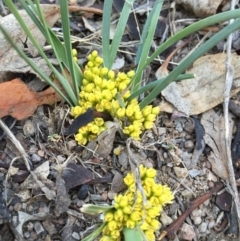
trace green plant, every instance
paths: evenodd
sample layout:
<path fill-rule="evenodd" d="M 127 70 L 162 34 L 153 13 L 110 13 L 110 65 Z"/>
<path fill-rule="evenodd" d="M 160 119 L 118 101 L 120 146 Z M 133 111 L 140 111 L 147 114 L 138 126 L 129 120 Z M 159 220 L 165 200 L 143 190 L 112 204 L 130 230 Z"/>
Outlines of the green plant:
<path fill-rule="evenodd" d="M 144 240 L 145 236 L 147 241 L 151 241 L 155 240 L 154 232 L 160 228 L 160 224 L 157 218 L 160 214 L 164 206 L 172 201 L 173 195 L 168 186 L 155 183 L 156 170 L 152 168 L 147 168 L 142 165 L 139 166 L 140 176 L 140 180 L 138 180 L 143 188 L 143 193 L 136 189 L 135 178 L 132 172 L 127 174 L 124 181 L 127 186 L 127 190 L 124 194 L 120 194 L 115 197 L 113 206 L 103 207 L 102 211 L 100 206 L 90 205 L 83 206 L 81 209 L 82 212 L 90 213 L 94 213 L 104 212 L 104 223 L 99 229 L 95 231 L 97 235 L 102 231 L 102 237 L 99 241 L 120 241 L 122 231 L 127 241 L 128 240 Z M 84 241 L 92 240 L 93 236 L 84 238 Z"/>

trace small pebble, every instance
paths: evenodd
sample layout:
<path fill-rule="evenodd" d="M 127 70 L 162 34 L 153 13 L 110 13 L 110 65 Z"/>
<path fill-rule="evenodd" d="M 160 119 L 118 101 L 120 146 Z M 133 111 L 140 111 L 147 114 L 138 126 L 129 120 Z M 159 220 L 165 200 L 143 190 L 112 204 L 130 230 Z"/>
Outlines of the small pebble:
<path fill-rule="evenodd" d="M 188 174 L 188 170 L 186 168 L 174 167 L 173 168 L 174 172 L 178 178 L 185 178 Z"/>
<path fill-rule="evenodd" d="M 111 200 L 115 199 L 113 198 L 118 194 L 116 193 L 111 190 L 108 192 L 108 198 Z"/>
<path fill-rule="evenodd" d="M 181 192 L 182 196 L 189 199 L 193 196 L 193 194 L 190 190 L 186 189 L 185 190 Z"/>
<path fill-rule="evenodd" d="M 191 216 L 191 220 L 192 219 L 195 225 L 199 225 L 202 221 L 201 217 L 202 213 L 201 209 L 196 209 L 192 212 Z"/>
<path fill-rule="evenodd" d="M 196 234 L 193 227 L 185 223 L 184 223 L 181 228 L 179 234 L 179 238 L 184 240 L 191 241 L 196 237 Z"/>
<path fill-rule="evenodd" d="M 72 140 L 67 142 L 67 147 L 69 151 L 70 149 L 70 151 L 77 146 L 77 144 L 75 140 Z"/>
<path fill-rule="evenodd" d="M 199 232 L 201 233 L 205 233 L 207 229 L 208 225 L 208 223 L 204 222 L 203 221 L 199 227 Z"/>
<path fill-rule="evenodd" d="M 72 235 L 73 238 L 77 240 L 80 240 L 80 237 L 78 233 L 77 232 L 73 232 Z"/>
<path fill-rule="evenodd" d="M 190 152 L 194 149 L 194 145 L 192 141 L 190 139 L 189 141 L 185 141 L 184 146 L 187 151 Z"/>
<path fill-rule="evenodd" d="M 111 188 L 113 192 L 118 193 L 125 189 L 126 187 L 125 183 L 124 183 L 122 174 L 121 174 L 118 172 L 116 172 L 112 181 L 112 183 Z"/>
<path fill-rule="evenodd" d="M 208 229 L 211 229 L 216 225 L 215 220 L 211 219 L 209 222 L 208 227 Z"/>
<path fill-rule="evenodd" d="M 39 154 L 34 153 L 31 158 L 32 161 L 35 162 L 40 162 L 42 158 L 38 155 Z"/>
<path fill-rule="evenodd" d="M 78 191 L 77 195 L 80 200 L 83 200 L 87 197 L 89 189 L 89 185 L 81 185 L 81 186 Z"/>
<path fill-rule="evenodd" d="M 39 234 L 45 231 L 44 230 L 44 229 L 42 225 L 42 224 L 38 221 L 34 223 L 34 228 L 37 234 Z"/>
<path fill-rule="evenodd" d="M 78 207 L 82 207 L 84 203 L 84 201 L 82 200 L 78 200 L 76 204 Z"/>
<path fill-rule="evenodd" d="M 30 236 L 30 232 L 26 231 L 28 232 L 24 232 L 23 234 L 24 238 L 28 239 L 29 237 L 30 239 L 31 234 Z"/>
<path fill-rule="evenodd" d="M 35 129 L 34 125 L 32 121 L 28 119 L 28 121 L 27 119 L 23 127 L 23 132 L 25 136 L 33 136 L 35 133 Z"/>
<path fill-rule="evenodd" d="M 161 214 L 160 220 L 163 226 L 166 226 L 172 223 L 173 222 L 172 218 L 167 215 L 166 212 L 163 211 Z"/>
<path fill-rule="evenodd" d="M 22 207 L 21 203 L 16 203 L 13 208 L 16 212 L 20 211 Z"/>
<path fill-rule="evenodd" d="M 27 230 L 29 231 L 33 230 L 34 226 L 35 225 L 31 222 L 30 221 L 27 225 Z"/>

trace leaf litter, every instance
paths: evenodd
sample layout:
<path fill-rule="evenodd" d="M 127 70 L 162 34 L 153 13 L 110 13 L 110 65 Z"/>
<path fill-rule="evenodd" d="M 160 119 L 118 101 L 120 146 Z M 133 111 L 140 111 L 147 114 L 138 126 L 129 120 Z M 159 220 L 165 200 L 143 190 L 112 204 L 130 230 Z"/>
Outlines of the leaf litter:
<path fill-rule="evenodd" d="M 213 200 L 196 201 L 201 206 L 191 215 L 187 205 L 192 198 L 194 193 L 197 198 L 211 188 L 216 189 L 219 178 L 227 180 L 228 174 L 224 163 L 223 120 L 222 116 L 213 110 L 205 112 L 222 102 L 222 91 L 216 91 L 216 101 L 211 100 L 211 96 L 207 95 L 206 102 L 199 101 L 204 98 L 207 90 L 212 83 L 204 83 L 208 78 L 203 74 L 209 74 L 208 64 L 216 71 L 212 71 L 211 81 L 219 87 L 224 81 L 224 57 L 215 54 L 199 60 L 188 72 L 200 74 L 195 78 L 204 92 L 198 93 L 198 86 L 191 90 L 194 80 L 185 85 L 192 95 L 181 100 L 186 111 L 179 110 L 188 115 L 204 113 L 200 117 L 201 123 L 205 131 L 204 137 L 195 135 L 187 126 L 187 122 L 182 120 L 179 114 L 173 118 L 163 113 L 159 117 L 155 132 L 149 131 L 144 135 L 140 143 L 124 142 L 118 132 L 118 123 L 112 122 L 107 130 L 96 141 L 85 148 L 74 146 L 73 149 L 68 148 L 71 138 L 61 138 L 57 140 L 51 139 L 51 142 L 47 142 L 39 136 L 36 143 L 34 137 L 39 132 L 38 128 L 33 135 L 26 137 L 28 143 L 25 148 L 35 147 L 36 150 L 31 153 L 30 157 L 38 155 L 41 159 L 40 163 L 34 164 L 34 169 L 27 179 L 19 185 L 20 189 L 14 189 L 16 193 L 9 205 L 12 207 L 14 215 L 17 215 L 20 221 L 18 226 L 12 228 L 16 239 L 21 240 L 28 239 L 29 232 L 34 240 L 45 234 L 42 230 L 47 232 L 46 238 L 52 236 L 52 240 L 73 240 L 84 237 L 89 230 L 93 227 L 90 222 L 80 211 L 82 204 L 92 202 L 91 195 L 99 198 L 98 203 L 110 203 L 115 195 L 110 195 L 111 187 L 115 193 L 119 191 L 117 184 L 129 170 L 129 165 L 136 166 L 141 162 L 149 166 L 157 166 L 160 182 L 169 184 L 175 192 L 176 199 L 161 218 L 162 223 L 169 224 L 169 220 L 176 219 L 182 212 L 188 222 L 181 229 L 181 218 L 177 219 L 178 229 L 175 225 L 173 229 L 174 234 L 180 229 L 178 238 L 188 240 L 190 229 L 186 229 L 186 225 L 193 229 L 191 234 L 193 239 L 206 240 L 215 240 L 216 234 L 212 228 L 222 221 L 220 213 Z M 114 180 L 107 183 L 92 182 L 89 186 L 87 197 L 82 201 L 75 197 L 79 186 L 84 185 L 92 180 L 100 180 L 107 174 L 114 174 Z M 207 145 L 197 148 L 200 152 L 191 167 L 185 164 L 194 157 L 189 144 L 199 146 L 203 139 Z M 78 156 L 67 165 L 57 163 L 56 156 L 70 156 L 73 151 Z M 120 149 L 120 155 L 116 156 L 112 151 L 118 144 L 128 147 Z M 2 152 L 11 160 L 11 154 L 5 145 Z M 178 82 L 177 87 L 172 88 L 173 91 L 178 88 L 181 96 L 186 97 Z M 16 116 L 20 120 L 28 117 L 16 112 Z M 233 95 L 238 92 L 237 76 Z M 180 175 L 183 168 L 188 175 Z M 231 116 L 230 122 L 231 129 L 234 124 Z M 177 107 L 179 96 L 173 104 Z M 49 230 L 50 223 L 56 231 Z M 157 233 L 157 238 L 161 237 L 162 231 Z M 128 59 L 124 54 L 118 57 Z M 63 230 L 62 234 L 58 234 L 57 230 Z M 121 156 L 125 159 L 116 162 Z M 6 114 L 13 113 L 6 109 Z M 61 128 L 56 128 L 61 135 Z M 38 151 L 43 148 L 43 155 Z M 62 171 L 57 171 L 60 164 Z M 53 206 L 48 206 L 51 199 Z M 234 54 L 234 62 L 238 60 Z M 194 102 L 195 94 L 198 101 Z M 221 83 L 215 83 L 219 78 Z M 195 138 L 198 138 L 198 143 L 195 143 Z M 53 217 L 48 217 L 50 212 Z M 171 225 L 166 230 L 171 230 Z M 15 132 L 21 131 L 15 128 Z M 238 64 L 234 65 L 237 69 Z M 190 104 L 194 103 L 196 107 Z M 87 155 L 83 155 L 84 151 Z"/>

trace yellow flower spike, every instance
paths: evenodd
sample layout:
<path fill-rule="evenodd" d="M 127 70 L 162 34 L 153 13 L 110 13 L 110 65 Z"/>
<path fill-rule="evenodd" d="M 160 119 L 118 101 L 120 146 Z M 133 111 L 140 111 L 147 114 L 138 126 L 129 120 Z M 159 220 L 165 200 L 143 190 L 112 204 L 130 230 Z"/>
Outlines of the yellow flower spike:
<path fill-rule="evenodd" d="M 148 241 L 155 241 L 155 236 L 153 231 L 148 230 L 147 229 L 144 233 Z"/>
<path fill-rule="evenodd" d="M 114 219 L 114 215 L 113 212 L 110 212 L 106 213 L 106 214 L 104 218 L 105 221 L 108 222 Z"/>
<path fill-rule="evenodd" d="M 153 107 L 152 110 L 152 112 L 151 113 L 155 115 L 158 115 L 160 113 L 160 109 L 157 105 L 157 107 Z"/>
<path fill-rule="evenodd" d="M 94 83 L 90 83 L 86 85 L 84 89 L 85 89 L 85 91 L 89 93 L 93 92 L 94 87 L 95 89 L 95 84 Z"/>
<path fill-rule="evenodd" d="M 120 119 L 124 117 L 125 115 L 125 108 L 120 108 L 116 111 L 118 112 L 116 113 L 118 118 L 120 118 Z"/>
<path fill-rule="evenodd" d="M 157 173 L 155 169 L 153 168 L 148 168 L 146 172 L 146 177 L 152 178 L 156 177 L 156 173 Z"/>
<path fill-rule="evenodd" d="M 77 56 L 77 50 L 76 49 L 72 49 L 72 54 L 73 56 Z"/>
<path fill-rule="evenodd" d="M 130 185 L 134 184 L 134 179 L 135 181 L 134 176 L 132 172 L 130 173 L 128 173 L 124 179 L 124 183 L 128 186 L 132 186 Z"/>
<path fill-rule="evenodd" d="M 147 121 L 151 121 L 151 122 L 155 121 L 156 117 L 156 115 L 152 114 L 150 114 L 146 116 L 145 119 Z"/>
<path fill-rule="evenodd" d="M 108 73 L 108 79 L 109 79 L 113 80 L 115 77 L 115 72 L 113 70 L 109 70 Z"/>
<path fill-rule="evenodd" d="M 133 220 L 135 222 L 139 221 L 143 218 L 142 217 L 141 213 L 137 211 L 133 211 L 130 215 L 131 220 Z"/>
<path fill-rule="evenodd" d="M 130 219 L 126 221 L 126 226 L 127 228 L 131 228 L 131 229 L 135 227 L 136 225 L 136 223 L 132 220 Z"/>
<path fill-rule="evenodd" d="M 108 225 L 109 230 L 112 231 L 116 229 L 117 229 L 117 222 L 114 220 L 110 220 L 112 221 L 109 221 L 107 225 Z"/>
<path fill-rule="evenodd" d="M 152 113 L 152 105 L 149 105 L 147 106 L 142 109 L 142 113 L 144 117 L 145 117 Z"/>
<path fill-rule="evenodd" d="M 132 70 L 128 72 L 127 75 L 130 79 L 135 75 L 135 72 Z"/>
<path fill-rule="evenodd" d="M 73 58 L 74 62 L 78 63 L 78 58 L 74 56 Z"/>
<path fill-rule="evenodd" d="M 154 123 L 150 121 L 145 121 L 143 125 L 146 130 L 151 129 L 153 127 Z"/>

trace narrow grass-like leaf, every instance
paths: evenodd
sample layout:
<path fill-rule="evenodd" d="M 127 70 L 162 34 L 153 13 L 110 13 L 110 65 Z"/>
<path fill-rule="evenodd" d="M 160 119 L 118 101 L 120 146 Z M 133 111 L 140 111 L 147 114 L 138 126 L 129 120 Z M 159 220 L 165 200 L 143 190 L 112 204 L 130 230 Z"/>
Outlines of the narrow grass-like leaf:
<path fill-rule="evenodd" d="M 163 78 L 162 78 L 158 80 L 153 81 L 137 90 L 130 95 L 126 100 L 128 102 L 135 98 L 139 97 L 141 94 L 154 89 L 157 85 L 164 82 L 166 78 L 167 77 Z M 192 74 L 182 74 L 178 76 L 175 81 L 181 81 L 181 80 L 194 78 L 194 75 Z"/>
<path fill-rule="evenodd" d="M 123 229 L 124 239 L 126 241 L 148 241 L 143 232 L 140 228 L 137 227 L 132 229 L 124 227 L 126 228 Z"/>
<path fill-rule="evenodd" d="M 131 14 L 132 5 L 134 1 L 135 0 L 127 0 L 129 1 L 125 1 L 122 11 L 120 15 L 120 18 L 118 22 L 114 37 L 112 41 L 112 43 L 110 47 L 110 55 L 109 66 L 105 66 L 108 68 L 111 68 L 113 64 L 116 57 L 117 52 L 119 48 L 120 43 L 122 39 L 122 37 L 124 33 L 129 16 L 130 12 Z M 107 4 L 108 4 L 106 0 L 105 2 Z"/>
<path fill-rule="evenodd" d="M 105 67 L 110 68 L 110 30 L 110 21 L 111 17 L 113 0 L 109 0 L 104 2 L 103 14 L 102 29 L 102 49 L 104 64 Z"/>
<path fill-rule="evenodd" d="M 113 206 L 108 206 L 96 205 L 90 204 L 87 204 L 83 205 L 83 207 L 79 210 L 82 210 L 80 211 L 88 214 L 97 214 L 109 211 L 109 210 L 113 209 Z"/>
<path fill-rule="evenodd" d="M 71 38 L 70 33 L 69 15 L 68 12 L 68 1 L 64 0 L 60 0 L 61 18 L 62 22 L 62 26 L 64 39 L 64 43 L 66 51 L 67 61 L 68 59 L 68 65 L 72 81 L 72 82 L 76 97 L 80 96 L 79 95 L 79 91 L 77 79 L 74 66 L 74 62 L 72 54 Z"/>
<path fill-rule="evenodd" d="M 196 60 L 200 57 L 206 52 L 210 50 L 213 47 L 220 41 L 225 38 L 230 34 L 240 28 L 240 19 L 237 19 L 231 24 L 227 26 L 219 32 L 217 33 L 202 45 L 199 47 L 194 51 L 185 59 L 165 78 L 164 82 L 161 83 L 156 86 L 151 92 L 148 96 L 146 96 L 144 100 L 140 103 L 140 107 L 141 109 L 153 101 L 156 96 L 168 85 L 173 81 L 183 72 Z"/>
<path fill-rule="evenodd" d="M 222 13 L 212 16 L 208 17 L 193 24 L 180 31 L 170 38 L 159 47 L 149 58 L 141 68 L 138 68 L 136 73 L 132 81 L 134 83 L 139 83 L 141 80 L 142 71 L 159 55 L 165 50 L 169 47 L 176 43 L 178 41 L 193 33 L 198 31 L 201 29 L 214 24 L 221 22 L 228 21 L 228 20 L 238 18 L 240 15 L 240 9 L 236 9 L 238 10 L 233 10 Z"/>
<path fill-rule="evenodd" d="M 101 233 L 103 229 L 106 225 L 106 223 L 103 223 L 102 225 L 89 235 L 83 239 L 81 240 L 84 241 L 91 241 L 96 240 L 96 239 Z"/>
<path fill-rule="evenodd" d="M 151 47 L 155 32 L 159 17 L 161 9 L 162 9 L 163 0 L 157 0 L 154 5 L 150 13 L 144 26 L 143 31 L 141 38 L 141 42 L 139 46 L 138 45 L 138 49 L 135 62 L 138 66 L 136 72 L 143 67 L 147 60 L 150 48 Z M 132 87 L 132 91 L 135 91 L 140 87 L 139 82 L 134 81 L 133 83 L 132 81 L 133 86 Z"/>

